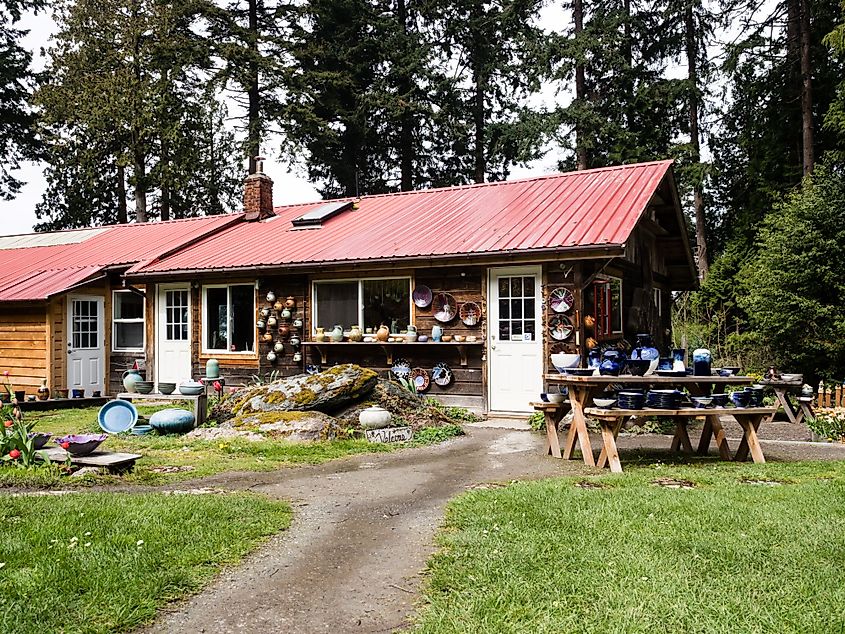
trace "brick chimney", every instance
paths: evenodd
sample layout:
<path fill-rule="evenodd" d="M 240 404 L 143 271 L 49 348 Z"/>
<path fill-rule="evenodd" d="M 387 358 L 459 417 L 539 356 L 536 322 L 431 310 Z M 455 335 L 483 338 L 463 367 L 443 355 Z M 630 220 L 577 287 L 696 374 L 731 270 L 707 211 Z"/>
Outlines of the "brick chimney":
<path fill-rule="evenodd" d="M 258 221 L 274 216 L 272 195 L 273 183 L 272 179 L 263 172 L 263 157 L 256 157 L 256 172 L 246 178 L 244 184 L 244 209 L 246 221 Z"/>

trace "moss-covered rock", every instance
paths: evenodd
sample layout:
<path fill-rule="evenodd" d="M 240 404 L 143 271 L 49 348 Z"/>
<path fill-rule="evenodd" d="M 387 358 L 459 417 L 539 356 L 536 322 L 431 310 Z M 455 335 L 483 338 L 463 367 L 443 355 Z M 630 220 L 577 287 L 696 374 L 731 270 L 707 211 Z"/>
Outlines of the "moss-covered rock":
<path fill-rule="evenodd" d="M 378 376 L 376 372 L 351 364 L 333 367 L 317 374 L 287 377 L 271 383 L 246 389 L 236 395 L 233 413 L 240 417 L 256 412 L 315 411 L 330 413 L 341 409 L 350 403 L 361 400 L 372 392 L 377 382 Z"/>
<path fill-rule="evenodd" d="M 233 422 L 237 429 L 248 429 L 255 430 L 269 437 L 282 438 L 291 442 L 303 442 L 332 440 L 344 435 L 337 419 L 320 412 L 278 411 L 243 414 L 235 418 Z"/>

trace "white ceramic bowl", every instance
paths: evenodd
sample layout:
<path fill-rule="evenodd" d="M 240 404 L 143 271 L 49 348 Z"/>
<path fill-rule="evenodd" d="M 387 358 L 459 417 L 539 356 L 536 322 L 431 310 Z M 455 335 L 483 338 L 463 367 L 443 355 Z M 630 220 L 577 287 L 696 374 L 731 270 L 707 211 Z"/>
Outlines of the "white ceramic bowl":
<path fill-rule="evenodd" d="M 616 401 L 616 399 L 608 399 L 594 398 L 593 400 L 595 405 L 600 408 L 610 408 Z"/>
<path fill-rule="evenodd" d="M 581 358 L 580 354 L 557 353 L 550 355 L 552 363 L 559 372 L 563 374 L 566 369 L 573 368 L 578 366 Z"/>
<path fill-rule="evenodd" d="M 547 393 L 547 398 L 550 403 L 562 403 L 566 399 L 566 395 L 559 393 Z"/>

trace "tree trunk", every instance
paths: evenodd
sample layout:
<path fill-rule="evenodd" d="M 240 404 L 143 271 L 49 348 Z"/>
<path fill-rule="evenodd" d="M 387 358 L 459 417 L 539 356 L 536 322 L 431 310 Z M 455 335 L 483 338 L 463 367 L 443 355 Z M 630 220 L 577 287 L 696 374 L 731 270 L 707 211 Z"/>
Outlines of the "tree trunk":
<path fill-rule="evenodd" d="M 807 175 L 813 172 L 814 165 L 814 143 L 812 81 L 812 72 L 810 42 L 811 35 L 810 26 L 809 5 L 808 0 L 800 0 L 800 58 L 802 86 L 801 97 L 802 127 L 803 173 Z"/>
<path fill-rule="evenodd" d="M 147 210 L 146 173 L 145 157 L 144 153 L 140 146 L 140 141 L 133 141 L 134 181 L 134 190 L 135 202 L 136 222 L 142 223 L 147 222 L 148 217 Z M 133 137 L 137 138 L 137 133 L 133 133 Z"/>
<path fill-rule="evenodd" d="M 260 101 L 258 57 L 259 53 L 258 41 L 259 37 L 258 26 L 258 0 L 249 0 L 248 34 L 249 60 L 248 66 L 249 70 L 248 103 L 248 129 L 247 148 L 249 163 L 249 173 L 253 174 L 256 170 L 256 158 L 260 152 Z"/>
<path fill-rule="evenodd" d="M 161 140 L 161 154 L 160 161 L 164 168 L 161 172 L 160 191 L 160 217 L 162 221 L 170 220 L 171 204 L 171 197 L 169 177 L 170 168 L 169 147 L 168 141 L 163 137 Z"/>
<path fill-rule="evenodd" d="M 413 133 L 414 123 L 411 105 L 412 101 L 413 83 L 407 73 L 403 71 L 399 84 L 399 91 L 401 103 L 399 151 L 400 159 L 400 191 L 408 191 L 413 189 Z M 400 24 L 403 35 L 403 52 L 407 53 L 408 43 L 408 27 L 407 12 L 405 0 L 397 0 L 397 18 Z"/>
<path fill-rule="evenodd" d="M 689 93 L 689 119 L 691 146 L 691 162 L 697 166 L 700 162 L 699 106 L 698 86 L 699 82 L 697 65 L 698 57 L 698 44 L 696 37 L 695 25 L 692 2 L 688 2 L 685 12 L 685 38 L 688 67 Z M 704 279 L 709 271 L 709 260 L 706 239 L 706 222 L 704 205 L 702 176 L 699 171 L 694 177 L 693 190 L 693 196 L 696 226 L 696 238 L 698 267 L 700 279 Z"/>
<path fill-rule="evenodd" d="M 117 223 L 124 224 L 128 222 L 125 180 L 125 169 L 123 165 L 118 164 L 116 169 L 117 189 L 117 202 L 118 206 L 117 219 Z"/>
<path fill-rule="evenodd" d="M 147 221 L 146 160 L 146 153 L 143 146 L 144 142 L 139 125 L 140 113 L 135 111 L 130 133 L 131 148 L 133 160 L 134 194 L 135 202 L 136 222 L 143 223 Z M 133 55 L 132 59 L 136 90 L 140 90 L 142 72 L 140 58 L 140 40 L 142 35 L 138 30 L 141 24 L 138 15 L 139 9 L 138 2 L 134 0 L 132 4 L 133 28 L 132 34 L 133 42 Z M 135 94 L 135 102 L 140 101 L 142 97 Z"/>
<path fill-rule="evenodd" d="M 577 165 L 577 170 L 583 170 L 588 168 L 588 157 L 585 143 L 583 126 L 579 121 L 575 127 L 575 141 Z M 583 59 L 579 53 L 579 57 L 576 61 L 575 72 L 575 77 L 576 101 L 582 105 L 586 96 L 586 90 L 585 71 Z M 575 38 L 579 39 L 583 31 L 583 0 L 574 0 L 573 7 L 574 31 Z"/>

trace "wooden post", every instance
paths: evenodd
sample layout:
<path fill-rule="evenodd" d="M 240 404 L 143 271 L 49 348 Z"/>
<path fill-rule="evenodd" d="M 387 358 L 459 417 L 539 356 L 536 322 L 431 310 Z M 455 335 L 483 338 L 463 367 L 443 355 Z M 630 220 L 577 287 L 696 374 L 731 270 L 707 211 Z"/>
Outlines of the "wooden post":
<path fill-rule="evenodd" d="M 831 394 L 832 390 L 828 387 L 825 391 L 825 405 L 826 409 L 831 407 Z"/>
<path fill-rule="evenodd" d="M 834 403 L 834 407 L 842 407 L 842 402 L 841 398 L 842 396 L 842 389 L 840 385 L 837 385 L 835 389 Z"/>

